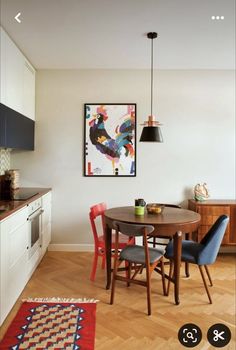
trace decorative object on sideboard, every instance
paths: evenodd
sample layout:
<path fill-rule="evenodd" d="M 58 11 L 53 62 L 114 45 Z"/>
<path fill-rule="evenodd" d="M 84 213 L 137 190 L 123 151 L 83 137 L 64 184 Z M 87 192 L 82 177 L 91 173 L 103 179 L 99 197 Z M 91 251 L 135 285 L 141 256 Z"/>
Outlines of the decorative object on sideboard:
<path fill-rule="evenodd" d="M 147 34 L 147 38 L 152 40 L 151 41 L 151 112 L 149 116 L 148 117 L 148 121 L 145 121 L 142 125 L 144 126 L 142 132 L 140 139 L 140 142 L 163 142 L 163 139 L 160 127 L 161 124 L 157 121 L 156 121 L 154 116 L 153 113 L 153 87 L 154 83 L 153 76 L 153 39 L 157 38 L 158 34 L 155 32 L 150 32 Z"/>
<path fill-rule="evenodd" d="M 209 192 L 207 188 L 207 184 L 205 183 L 201 184 L 197 183 L 199 184 L 195 185 L 194 190 L 194 199 L 198 201 L 202 201 L 206 200 L 210 197 Z"/>

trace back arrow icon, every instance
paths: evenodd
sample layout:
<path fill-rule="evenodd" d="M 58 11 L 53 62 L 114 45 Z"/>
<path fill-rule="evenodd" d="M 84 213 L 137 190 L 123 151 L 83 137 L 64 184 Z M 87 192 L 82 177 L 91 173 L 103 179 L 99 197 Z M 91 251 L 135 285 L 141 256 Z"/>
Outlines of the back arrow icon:
<path fill-rule="evenodd" d="M 18 18 L 21 16 L 21 12 L 20 12 L 15 16 L 15 20 L 19 23 L 21 23 L 21 20 Z"/>

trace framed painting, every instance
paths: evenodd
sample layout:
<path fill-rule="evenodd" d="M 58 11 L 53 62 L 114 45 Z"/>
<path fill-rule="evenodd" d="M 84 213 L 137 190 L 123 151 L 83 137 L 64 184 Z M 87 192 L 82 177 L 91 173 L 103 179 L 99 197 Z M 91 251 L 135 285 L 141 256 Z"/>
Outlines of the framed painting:
<path fill-rule="evenodd" d="M 101 176 L 120 177 L 124 176 L 129 177 L 136 177 L 136 104 L 134 103 L 123 104 L 101 103 L 89 103 L 84 105 L 84 176 L 95 177 Z"/>

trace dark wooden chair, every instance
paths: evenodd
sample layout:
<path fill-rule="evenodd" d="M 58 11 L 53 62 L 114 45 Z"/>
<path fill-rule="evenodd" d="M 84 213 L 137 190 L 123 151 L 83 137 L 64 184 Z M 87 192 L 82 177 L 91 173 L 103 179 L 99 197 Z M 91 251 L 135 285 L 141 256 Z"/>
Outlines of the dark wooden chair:
<path fill-rule="evenodd" d="M 150 225 L 142 225 L 128 224 L 116 221 L 114 222 L 115 234 L 115 257 L 111 291 L 110 304 L 113 304 L 114 300 L 116 280 L 126 282 L 128 287 L 132 283 L 146 287 L 147 291 L 147 299 L 148 315 L 151 315 L 151 275 L 156 266 L 160 263 L 160 265 L 162 278 L 163 292 L 166 296 L 165 279 L 163 257 L 163 253 L 157 249 L 148 247 L 147 236 L 153 232 L 154 227 Z M 134 244 L 126 246 L 119 254 L 119 238 L 120 234 L 126 235 L 132 237 L 142 236 L 143 238 L 144 246 L 136 245 Z M 146 268 L 146 280 L 141 280 L 137 278 L 141 269 Z M 125 276 L 118 274 L 118 268 L 122 262 L 125 262 L 125 267 L 122 269 L 127 272 Z"/>
<path fill-rule="evenodd" d="M 210 294 L 204 274 L 203 266 L 204 267 L 210 283 L 210 286 L 213 286 L 212 280 L 207 265 L 213 264 L 215 261 L 220 248 L 221 243 L 223 239 L 227 225 L 228 225 L 229 219 L 227 215 L 221 215 L 216 221 L 213 225 L 208 232 L 199 243 L 189 240 L 182 240 L 182 250 L 181 261 L 198 265 L 200 272 L 209 301 L 212 305 L 212 300 Z M 170 241 L 166 248 L 165 258 L 170 259 L 170 268 L 169 277 L 172 277 L 173 271 L 173 264 L 174 254 L 173 241 Z M 167 295 L 169 294 L 170 284 L 170 280 L 168 280 Z"/>
<path fill-rule="evenodd" d="M 156 236 L 154 237 L 148 237 L 148 243 L 152 245 L 153 248 L 154 246 L 154 249 L 157 245 L 159 249 L 162 248 L 163 248 L 163 253 L 169 241 L 169 237 L 163 237 L 165 236 L 160 237 Z M 161 204 L 164 205 L 166 207 L 170 207 L 177 208 L 181 209 L 181 206 L 173 204 Z"/>

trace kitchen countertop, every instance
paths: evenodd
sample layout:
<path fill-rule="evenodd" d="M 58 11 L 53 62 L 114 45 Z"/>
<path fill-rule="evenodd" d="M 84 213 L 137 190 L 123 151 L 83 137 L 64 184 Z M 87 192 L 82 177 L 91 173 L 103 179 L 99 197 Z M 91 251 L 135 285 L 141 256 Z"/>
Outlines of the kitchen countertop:
<path fill-rule="evenodd" d="M 18 210 L 22 208 L 30 203 L 35 200 L 41 197 L 47 193 L 51 191 L 51 188 L 29 188 L 33 191 L 37 192 L 37 194 L 28 199 L 24 200 L 0 200 L 0 221 L 4 219 L 12 214 Z M 23 188 L 21 189 L 25 189 L 27 188 Z"/>

